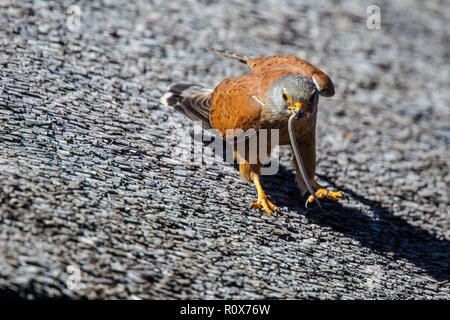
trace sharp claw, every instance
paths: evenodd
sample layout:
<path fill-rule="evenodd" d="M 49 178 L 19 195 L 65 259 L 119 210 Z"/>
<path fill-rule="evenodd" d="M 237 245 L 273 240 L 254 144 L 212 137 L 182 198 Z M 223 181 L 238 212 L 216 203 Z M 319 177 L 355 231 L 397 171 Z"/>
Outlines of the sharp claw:
<path fill-rule="evenodd" d="M 340 193 L 342 197 L 338 197 L 341 199 L 349 201 L 349 199 L 345 196 L 344 192 L 340 191 L 338 192 Z"/>
<path fill-rule="evenodd" d="M 260 198 L 259 200 L 258 198 L 258 202 L 252 202 L 251 204 L 251 208 L 260 208 L 262 207 L 266 213 L 270 215 L 278 209 L 278 207 L 269 201 L 270 200 Z M 264 203 L 265 201 L 265 205 Z"/>
<path fill-rule="evenodd" d="M 315 196 L 311 195 L 307 198 L 307 199 L 305 203 L 305 208 L 308 208 L 308 203 L 311 203 L 315 201 L 320 209 L 322 209 L 322 208 L 319 201 Z"/>
<path fill-rule="evenodd" d="M 345 195 L 345 193 L 341 191 L 341 193 L 345 200 L 347 200 L 348 204 L 350 202 L 349 198 Z"/>
<path fill-rule="evenodd" d="M 262 204 L 258 203 L 252 202 L 250 207 L 253 208 L 261 208 L 262 206 Z"/>
<path fill-rule="evenodd" d="M 309 209 L 308 208 L 308 203 L 312 203 L 315 200 L 320 210 L 321 208 L 322 210 L 322 207 L 320 203 L 317 198 L 313 197 L 313 201 L 309 201 L 309 197 L 306 201 L 305 204 L 305 208 Z"/>

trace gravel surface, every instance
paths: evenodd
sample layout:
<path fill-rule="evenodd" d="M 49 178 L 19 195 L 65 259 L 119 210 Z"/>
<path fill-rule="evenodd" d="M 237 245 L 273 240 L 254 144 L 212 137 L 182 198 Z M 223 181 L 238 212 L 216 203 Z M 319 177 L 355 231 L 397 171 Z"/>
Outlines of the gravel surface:
<path fill-rule="evenodd" d="M 449 212 L 449 149 L 450 9 L 446 1 L 376 1 L 381 10 L 381 29 L 369 30 L 366 26 L 368 2 L 356 0 L 340 1 L 210 1 L 2 1 L 0 10 L 0 297 L 51 298 L 206 299 L 302 298 L 343 299 L 449 299 L 450 223 Z M 211 165 L 192 163 L 178 156 L 180 139 L 189 139 L 194 129 L 188 120 L 165 109 L 158 100 L 170 83 L 180 81 L 201 83 L 213 87 L 225 77 L 246 73 L 246 66 L 205 51 L 206 47 L 226 48 L 250 56 L 294 53 L 326 71 L 335 82 L 336 96 L 321 99 L 318 120 L 318 176 L 324 184 L 347 193 L 350 202 L 323 202 L 325 210 L 305 209 L 294 181 L 289 150 L 282 148 L 280 173 L 262 178 L 263 188 L 279 209 L 276 217 L 248 207 L 257 198 L 254 186 L 242 182 L 236 167 L 217 157 L 204 156 Z M 77 22 L 78 7 L 82 18 Z M 205 154 L 210 148 L 200 146 Z"/>

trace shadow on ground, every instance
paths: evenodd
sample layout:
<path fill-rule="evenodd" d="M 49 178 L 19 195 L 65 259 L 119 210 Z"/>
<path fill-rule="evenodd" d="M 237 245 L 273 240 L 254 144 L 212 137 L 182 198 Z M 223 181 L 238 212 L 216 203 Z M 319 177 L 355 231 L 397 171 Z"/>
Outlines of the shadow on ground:
<path fill-rule="evenodd" d="M 295 181 L 295 173 L 280 164 L 279 174 L 271 176 L 265 176 L 263 182 L 266 193 L 277 205 L 285 206 L 298 211 L 311 221 L 321 226 L 330 227 L 346 236 L 357 240 L 364 246 L 383 254 L 388 255 L 395 259 L 405 259 L 424 270 L 437 281 L 449 281 L 449 259 L 450 245 L 449 241 L 439 239 L 422 228 L 413 226 L 399 217 L 394 216 L 390 210 L 382 206 L 380 202 L 374 201 L 341 186 L 335 186 L 331 180 L 324 176 L 318 176 L 321 180 L 325 181 L 330 185 L 331 189 L 343 191 L 351 201 L 357 201 L 369 207 L 374 217 L 369 216 L 360 210 L 351 208 L 340 202 L 323 201 L 324 209 L 319 211 L 317 208 L 303 209 L 305 199 L 300 199 L 295 203 L 271 196 L 274 192 L 279 190 L 280 184 L 284 184 L 290 199 L 298 199 L 298 191 Z"/>
<path fill-rule="evenodd" d="M 261 180 L 266 193 L 276 205 L 286 207 L 298 211 L 311 221 L 321 226 L 330 227 L 346 236 L 357 240 L 364 246 L 395 259 L 405 259 L 424 270 L 437 281 L 450 281 L 449 271 L 449 263 L 450 241 L 438 239 L 432 234 L 422 228 L 413 226 L 401 218 L 396 216 L 379 202 L 371 200 L 367 198 L 341 186 L 337 187 L 329 177 L 317 175 L 322 181 L 326 181 L 331 189 L 342 191 L 350 199 L 361 203 L 369 207 L 374 217 L 369 216 L 360 210 L 346 206 L 344 202 L 321 200 L 323 207 L 322 211 L 315 207 L 308 209 L 304 208 L 305 198 L 299 197 L 299 191 L 296 185 L 294 173 L 280 163 L 277 175 L 267 176 L 262 176 Z M 223 165 L 230 165 L 225 158 L 227 144 L 223 143 L 222 157 Z M 277 198 L 281 186 L 288 197 Z M 203 141 L 203 146 L 210 149 L 210 142 Z M 239 165 L 235 161 L 232 166 L 239 172 Z M 195 139 L 192 131 L 191 138 Z"/>

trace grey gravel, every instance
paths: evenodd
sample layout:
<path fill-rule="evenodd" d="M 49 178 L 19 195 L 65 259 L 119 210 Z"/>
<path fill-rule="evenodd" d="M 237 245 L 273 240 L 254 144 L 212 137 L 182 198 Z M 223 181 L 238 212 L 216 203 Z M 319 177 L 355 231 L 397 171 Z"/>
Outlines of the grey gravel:
<path fill-rule="evenodd" d="M 368 1 L 196 1 L 3 1 L 0 7 L 0 297 L 20 298 L 219 299 L 301 298 L 338 299 L 449 299 L 449 180 L 450 99 L 449 28 L 450 7 L 443 1 L 376 1 L 381 9 L 381 30 L 368 30 L 366 24 Z M 319 66 L 335 80 L 336 97 L 321 100 L 318 121 L 318 176 L 325 185 L 344 191 L 350 202 L 324 202 L 325 210 L 305 209 L 294 182 L 289 150 L 282 148 L 280 173 L 262 178 L 267 194 L 280 208 L 276 217 L 248 207 L 257 198 L 253 185 L 242 183 L 235 165 L 224 163 L 220 157 L 209 157 L 210 166 L 191 164 L 174 155 L 180 138 L 193 134 L 191 122 L 161 106 L 158 100 L 170 83 L 180 81 L 201 83 L 213 87 L 225 77 L 241 75 L 246 67 L 206 51 L 207 46 L 228 49 L 247 55 L 295 54 Z M 68 28 L 68 6 L 76 4 L 81 10 L 80 29 Z M 81 281 L 73 281 L 78 269 Z"/>

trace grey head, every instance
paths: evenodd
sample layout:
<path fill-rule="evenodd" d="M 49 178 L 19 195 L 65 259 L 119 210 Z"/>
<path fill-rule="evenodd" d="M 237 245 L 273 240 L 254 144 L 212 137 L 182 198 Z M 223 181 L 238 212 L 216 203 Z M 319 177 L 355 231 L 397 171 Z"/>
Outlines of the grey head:
<path fill-rule="evenodd" d="M 294 113 L 297 115 L 296 119 L 308 118 L 314 113 L 316 112 L 319 98 L 317 87 L 312 80 L 296 74 L 289 74 L 276 79 L 269 87 L 266 95 L 267 111 L 273 115 L 279 117 L 287 117 Z"/>

